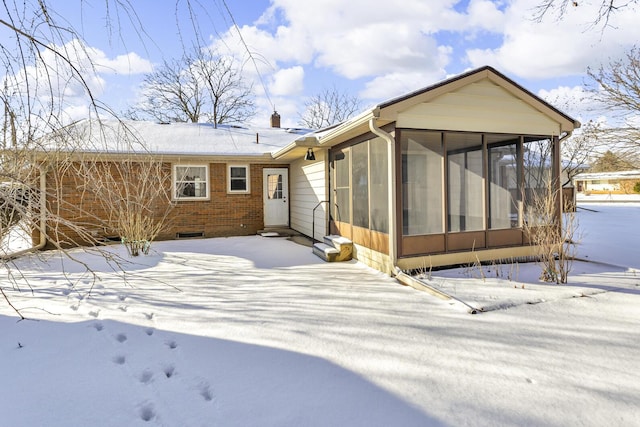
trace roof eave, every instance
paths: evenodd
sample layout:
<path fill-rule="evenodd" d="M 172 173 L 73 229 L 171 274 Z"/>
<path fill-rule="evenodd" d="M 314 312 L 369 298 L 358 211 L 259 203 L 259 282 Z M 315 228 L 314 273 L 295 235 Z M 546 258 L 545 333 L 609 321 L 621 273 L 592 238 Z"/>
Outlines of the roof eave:
<path fill-rule="evenodd" d="M 292 142 L 284 147 L 276 151 L 271 154 L 272 158 L 278 160 L 289 160 L 297 158 L 303 156 L 309 148 L 314 148 L 318 146 L 318 140 L 316 136 L 310 135 L 305 136 L 297 139 Z"/>

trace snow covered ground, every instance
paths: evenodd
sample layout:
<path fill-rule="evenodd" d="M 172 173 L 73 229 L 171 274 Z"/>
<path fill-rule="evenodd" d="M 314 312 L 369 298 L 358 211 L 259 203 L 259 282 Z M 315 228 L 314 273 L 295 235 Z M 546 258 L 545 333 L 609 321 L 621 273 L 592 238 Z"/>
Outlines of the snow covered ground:
<path fill-rule="evenodd" d="M 15 261 L 24 276 L 3 277 L 0 286 L 29 320 L 20 321 L 8 305 L 0 300 L 0 426 L 275 426 L 586 425 L 639 425 L 640 415 L 640 204 L 588 204 L 578 215 L 584 233 L 578 254 L 589 262 L 576 263 L 569 284 L 560 286 L 538 283 L 539 267 L 533 264 L 493 267 L 483 273 L 471 268 L 434 272 L 430 281 L 461 300 L 491 310 L 477 315 L 468 314 L 466 305 L 398 285 L 396 281 L 355 262 L 327 265 L 311 254 L 311 249 L 280 238 L 242 237 L 153 243 L 151 256 L 130 259 L 119 245 L 109 246 L 110 260 L 92 252 L 72 251 L 75 261 L 51 252 Z M 96 276 L 86 273 L 82 263 L 90 265 Z"/>

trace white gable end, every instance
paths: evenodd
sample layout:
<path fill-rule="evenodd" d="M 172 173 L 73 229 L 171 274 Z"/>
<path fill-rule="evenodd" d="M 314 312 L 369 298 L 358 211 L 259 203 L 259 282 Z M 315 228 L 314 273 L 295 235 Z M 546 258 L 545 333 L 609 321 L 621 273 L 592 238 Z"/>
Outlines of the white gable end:
<path fill-rule="evenodd" d="M 457 131 L 488 132 L 545 135 L 560 135 L 560 123 L 534 108 L 529 104 L 488 79 L 484 79 L 465 86 L 457 90 L 443 94 L 427 102 L 413 106 L 399 113 L 397 123 L 397 128 L 431 129 Z"/>

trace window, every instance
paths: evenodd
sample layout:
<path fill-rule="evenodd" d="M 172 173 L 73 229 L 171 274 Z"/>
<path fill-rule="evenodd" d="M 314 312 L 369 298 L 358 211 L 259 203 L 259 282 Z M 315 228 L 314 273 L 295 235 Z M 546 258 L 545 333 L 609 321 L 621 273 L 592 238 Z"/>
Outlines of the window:
<path fill-rule="evenodd" d="M 349 223 L 351 214 L 350 209 L 350 149 L 345 149 L 332 153 L 332 165 L 334 169 L 334 190 L 331 196 L 332 215 L 333 219 L 339 222 L 345 222 Z"/>
<path fill-rule="evenodd" d="M 249 167 L 246 165 L 228 165 L 228 193 L 250 193 L 249 178 Z"/>
<path fill-rule="evenodd" d="M 353 225 L 364 228 L 369 228 L 369 183 L 368 178 L 369 174 L 368 167 L 368 142 L 364 142 L 353 146 L 351 150 L 352 158 L 352 201 Z"/>
<path fill-rule="evenodd" d="M 269 200 L 280 199 L 284 199 L 283 190 L 283 175 L 280 173 L 276 174 L 267 174 L 267 196 Z"/>
<path fill-rule="evenodd" d="M 402 199 L 403 221 L 403 235 L 419 235 L 444 233 L 443 165 L 443 159 L 442 134 L 437 132 L 415 131 L 402 131 L 401 136 L 402 162 Z"/>
<path fill-rule="evenodd" d="M 174 187 L 174 199 L 208 199 L 209 175 L 208 165 L 174 165 L 173 175 Z"/>
<path fill-rule="evenodd" d="M 522 201 L 521 192 L 521 179 L 522 163 L 520 159 L 520 147 L 519 138 L 513 138 L 488 146 L 489 170 L 489 229 L 503 229 L 520 227 Z M 505 137 L 486 136 L 488 142 Z"/>
<path fill-rule="evenodd" d="M 448 194 L 449 200 L 448 209 L 448 230 L 452 232 L 484 230 L 484 182 L 483 169 L 482 134 L 463 134 L 451 133 L 446 135 L 446 142 L 448 158 Z"/>
<path fill-rule="evenodd" d="M 552 165 L 553 145 L 551 139 L 538 139 L 525 137 L 523 149 L 524 192 L 525 202 L 525 220 L 531 225 L 537 225 L 550 224 L 554 219 L 547 216 L 549 215 L 547 201 L 550 201 L 549 197 L 553 197 L 553 193 L 550 193 L 552 188 Z"/>
<path fill-rule="evenodd" d="M 385 140 L 379 137 L 373 139 L 360 142 L 349 147 L 333 151 L 331 155 L 331 207 L 332 219 L 338 222 L 349 223 L 354 226 L 383 233 L 388 233 L 388 161 L 387 144 Z"/>
<path fill-rule="evenodd" d="M 381 138 L 375 138 L 370 141 L 370 173 L 369 177 L 370 185 L 370 205 L 371 229 L 383 233 L 388 233 L 389 216 L 388 179 L 388 155 L 387 144 L 385 140 Z"/>

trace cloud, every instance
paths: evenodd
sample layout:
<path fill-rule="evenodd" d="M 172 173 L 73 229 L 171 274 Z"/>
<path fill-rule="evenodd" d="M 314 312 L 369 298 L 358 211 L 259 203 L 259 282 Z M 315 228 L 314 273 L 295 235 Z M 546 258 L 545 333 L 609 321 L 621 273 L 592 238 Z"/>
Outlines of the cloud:
<path fill-rule="evenodd" d="M 487 0 L 471 0 L 467 8 L 467 14 L 468 18 L 467 23 L 467 27 L 475 28 L 492 32 L 501 32 L 506 24 L 506 19 L 503 11 L 500 7 L 502 2 L 491 1 Z"/>
<path fill-rule="evenodd" d="M 117 56 L 113 59 L 109 59 L 104 52 L 94 48 L 90 50 L 94 55 L 93 59 L 97 71 L 101 73 L 111 73 L 124 75 L 141 74 L 152 72 L 153 67 L 151 62 L 139 56 L 137 53 L 133 52 Z"/>
<path fill-rule="evenodd" d="M 593 99 L 593 94 L 588 91 L 582 86 L 560 86 L 550 90 L 539 90 L 538 96 L 557 108 L 569 115 L 582 121 L 585 121 L 594 116 L 602 113 L 602 109 Z"/>
<path fill-rule="evenodd" d="M 100 49 L 88 46 L 82 41 L 75 39 L 63 44 L 52 44 L 32 55 L 27 64 L 20 70 L 16 69 L 15 74 L 3 76 L 3 84 L 14 97 L 16 103 L 23 102 L 29 98 L 30 114 L 46 116 L 53 113 L 63 121 L 74 120 L 89 115 L 91 99 L 98 100 L 106 93 L 111 76 L 125 76 L 151 71 L 151 63 L 134 53 L 130 53 L 110 58 Z"/>
<path fill-rule="evenodd" d="M 473 67 L 488 64 L 521 77 L 532 79 L 556 78 L 566 76 L 583 75 L 587 67 L 605 61 L 607 57 L 618 57 L 640 38 L 640 27 L 630 22 L 630 16 L 635 14 L 622 10 L 612 21 L 612 25 L 620 25 L 620 27 L 603 29 L 590 25 L 597 14 L 598 6 L 581 2 L 578 8 L 570 8 L 564 18 L 559 21 L 549 16 L 541 22 L 534 22 L 533 17 L 533 9 L 539 2 L 535 0 L 516 0 L 506 10 L 506 18 L 504 27 L 503 44 L 495 48 L 476 48 L 467 50 L 468 61 Z"/>
<path fill-rule="evenodd" d="M 302 66 L 295 66 L 290 68 L 280 70 L 273 74 L 272 79 L 272 83 L 270 86 L 270 93 L 275 96 L 296 95 L 301 93 L 303 89 L 304 69 Z"/>
<path fill-rule="evenodd" d="M 491 65 L 519 80 L 531 81 L 584 75 L 587 66 L 596 66 L 610 57 L 618 57 L 640 37 L 640 27 L 635 24 L 636 15 L 628 12 L 617 14 L 615 28 L 606 34 L 587 26 L 594 12 L 593 6 L 581 3 L 561 21 L 549 18 L 541 23 L 533 21 L 533 10 L 540 0 L 470 0 L 463 2 L 448 0 L 399 0 L 392 5 L 381 0 L 314 0 L 312 4 L 295 0 L 271 0 L 270 6 L 254 23 L 240 28 L 245 43 L 240 42 L 236 29 L 232 28 L 215 42 L 218 47 L 229 50 L 246 63 L 248 46 L 257 67 L 245 67 L 248 77 L 259 83 L 257 71 L 263 81 L 268 83 L 271 97 L 283 97 L 306 93 L 303 84 L 312 82 L 314 87 L 335 82 L 352 81 L 352 90 L 365 100 L 379 101 L 429 85 L 470 68 Z M 572 107 L 583 109 L 582 104 L 567 104 Z M 300 104 L 299 99 L 287 105 Z M 557 87 L 558 96 L 564 88 Z M 312 76 L 323 81 L 310 80 Z"/>
<path fill-rule="evenodd" d="M 370 80 L 365 85 L 365 89 L 361 91 L 360 97 L 364 99 L 369 99 L 378 101 L 391 98 L 406 93 L 417 90 L 430 85 L 442 79 L 445 75 L 445 67 L 451 52 L 450 48 L 445 47 L 441 47 L 431 60 L 433 61 L 433 67 L 410 69 L 403 69 L 396 72 L 387 73 Z"/>

